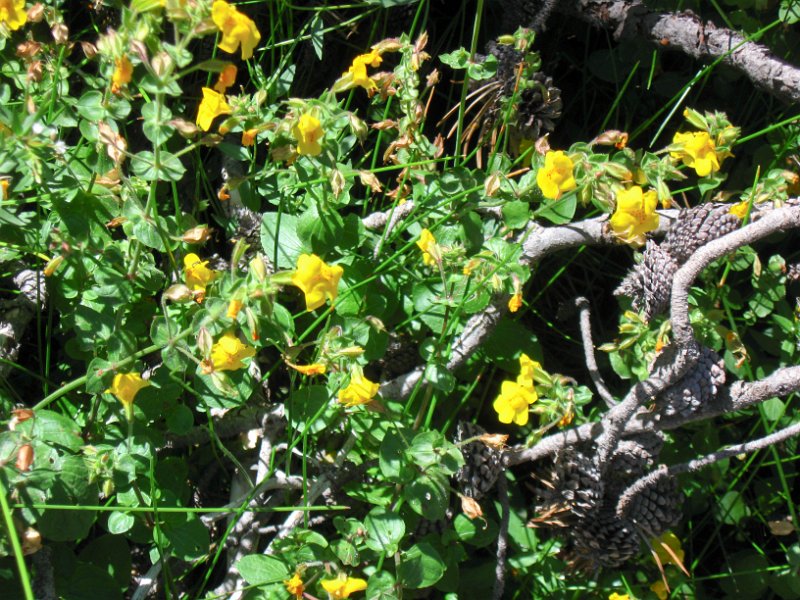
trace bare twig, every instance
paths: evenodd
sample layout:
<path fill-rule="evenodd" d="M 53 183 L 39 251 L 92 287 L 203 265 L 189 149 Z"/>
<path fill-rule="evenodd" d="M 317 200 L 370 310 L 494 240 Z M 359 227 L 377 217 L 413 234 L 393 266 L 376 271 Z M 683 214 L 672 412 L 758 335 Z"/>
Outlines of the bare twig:
<path fill-rule="evenodd" d="M 664 477 L 672 477 L 686 473 L 696 472 L 712 464 L 728 458 L 757 451 L 786 440 L 800 434 L 800 423 L 795 423 L 779 431 L 758 439 L 735 445 L 709 454 L 701 458 L 668 467 L 663 465 L 635 482 L 624 491 L 619 500 L 616 509 L 617 514 L 622 516 L 626 513 L 629 506 L 634 497 Z"/>
<path fill-rule="evenodd" d="M 508 543 L 508 532 L 510 516 L 510 510 L 508 489 L 508 485 L 505 474 L 501 474 L 497 483 L 497 491 L 499 502 L 501 506 L 501 517 L 498 534 L 496 555 L 497 561 L 495 572 L 495 580 L 493 590 L 493 600 L 500 600 L 503 594 L 505 581 L 506 562 Z"/>
<path fill-rule="evenodd" d="M 639 0 L 573 0 L 559 4 L 556 10 L 581 19 L 593 25 L 613 30 L 616 39 L 629 38 L 645 39 L 661 48 L 674 48 L 697 59 L 718 60 L 746 75 L 755 85 L 787 103 L 800 102 L 800 69 L 781 60 L 771 53 L 768 48 L 750 41 L 744 36 L 732 30 L 716 27 L 712 22 L 704 22 L 696 15 L 688 11 L 677 13 L 659 13 L 648 8 Z"/>
<path fill-rule="evenodd" d="M 588 371 L 598 393 L 609 408 L 615 406 L 617 402 L 608 390 L 600 373 L 597 365 L 592 337 L 589 301 L 584 297 L 579 297 L 574 301 L 579 310 L 579 319 L 585 359 Z"/>

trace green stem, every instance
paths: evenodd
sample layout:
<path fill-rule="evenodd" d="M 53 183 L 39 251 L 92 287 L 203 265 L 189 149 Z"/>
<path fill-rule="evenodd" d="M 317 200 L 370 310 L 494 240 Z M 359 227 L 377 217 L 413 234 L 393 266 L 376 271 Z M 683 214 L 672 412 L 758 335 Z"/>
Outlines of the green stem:
<path fill-rule="evenodd" d="M 6 498 L 6 490 L 1 477 L 0 479 L 0 508 L 2 509 L 3 517 L 8 533 L 17 567 L 20 577 L 20 581 L 26 600 L 34 600 L 34 596 L 27 568 L 21 546 L 13 521 L 10 508 Z"/>

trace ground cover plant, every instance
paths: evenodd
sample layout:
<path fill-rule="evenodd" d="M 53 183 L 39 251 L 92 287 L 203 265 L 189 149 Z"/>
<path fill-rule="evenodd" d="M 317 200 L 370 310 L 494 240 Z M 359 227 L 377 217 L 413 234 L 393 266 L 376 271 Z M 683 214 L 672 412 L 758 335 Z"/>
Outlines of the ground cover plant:
<path fill-rule="evenodd" d="M 224 0 L 134 0 L 130 3 L 0 0 L 0 514 L 0 574 L 3 598 L 614 598 L 800 598 L 800 546 L 797 510 L 797 393 L 800 388 L 800 167 L 797 148 L 800 89 L 796 2 L 751 0 L 626 2 L 621 0 L 493 1 L 228 2 Z"/>

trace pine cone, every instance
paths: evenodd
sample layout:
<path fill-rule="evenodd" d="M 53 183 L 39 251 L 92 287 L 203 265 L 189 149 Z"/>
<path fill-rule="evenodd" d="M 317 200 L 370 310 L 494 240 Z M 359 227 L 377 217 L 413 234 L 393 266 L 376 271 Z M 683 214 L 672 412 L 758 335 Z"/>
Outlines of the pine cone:
<path fill-rule="evenodd" d="M 599 472 L 590 457 L 573 449 L 568 449 L 557 454 L 553 469 L 547 477 L 538 481 L 543 486 L 533 490 L 538 498 L 536 512 L 539 516 L 532 521 L 534 525 L 558 527 L 567 527 L 594 514 L 601 505 L 604 489 Z"/>
<path fill-rule="evenodd" d="M 631 483 L 645 474 L 656 464 L 663 442 L 663 438 L 660 434 L 652 433 L 644 433 L 629 439 L 620 441 L 610 460 L 609 467 L 606 472 L 607 481 L 606 486 L 606 497 L 617 498 Z"/>
<path fill-rule="evenodd" d="M 541 72 L 536 72 L 533 77 L 534 85 L 521 91 L 517 111 L 517 126 L 522 137 L 533 140 L 537 139 L 546 132 L 551 132 L 555 129 L 556 123 L 561 116 L 562 108 L 561 91 L 553 83 L 553 78 Z"/>
<path fill-rule="evenodd" d="M 682 209 L 673 225 L 669 229 L 661 246 L 663 250 L 670 254 L 679 265 L 685 262 L 700 247 L 739 228 L 741 221 L 731 213 L 729 206 L 717 206 L 707 203 L 688 209 Z"/>
<path fill-rule="evenodd" d="M 717 353 L 707 347 L 701 347 L 699 360 L 678 382 L 664 391 L 658 398 L 658 405 L 660 414 L 668 417 L 677 414 L 688 416 L 700 410 L 704 404 L 714 399 L 726 381 L 726 374 L 724 368 L 724 362 Z M 653 370 L 671 363 L 674 357 L 674 353 L 670 347 L 661 353 L 654 362 Z"/>
<path fill-rule="evenodd" d="M 491 491 L 503 470 L 502 457 L 500 452 L 478 440 L 461 446 L 461 451 L 465 461 L 464 465 L 455 475 L 456 482 L 463 495 L 478 500 Z M 455 443 L 487 433 L 484 429 L 479 426 L 466 422 L 459 422 L 456 432 Z"/>
<path fill-rule="evenodd" d="M 387 381 L 412 370 L 420 364 L 420 358 L 417 347 L 411 339 L 394 334 L 390 334 L 390 336 L 385 355 L 376 362 L 380 372 L 377 376 L 382 381 Z"/>
<path fill-rule="evenodd" d="M 617 567 L 636 556 L 640 548 L 640 541 L 634 526 L 629 520 L 617 518 L 612 507 L 607 507 L 592 519 L 588 519 L 569 531 L 571 546 L 566 555 L 570 568 L 577 570 L 595 571 L 601 567 Z"/>
<path fill-rule="evenodd" d="M 629 520 L 639 528 L 648 539 L 659 536 L 679 522 L 682 516 L 680 506 L 683 500 L 674 477 L 662 477 L 653 485 L 648 487 L 633 497 L 623 517 Z"/>
<path fill-rule="evenodd" d="M 644 311 L 644 318 L 648 321 L 665 310 L 669 305 L 673 278 L 678 269 L 678 265 L 670 254 L 653 241 L 648 240 L 642 259 L 624 279 L 614 292 L 616 296 L 624 295 L 631 298 L 634 310 Z"/>

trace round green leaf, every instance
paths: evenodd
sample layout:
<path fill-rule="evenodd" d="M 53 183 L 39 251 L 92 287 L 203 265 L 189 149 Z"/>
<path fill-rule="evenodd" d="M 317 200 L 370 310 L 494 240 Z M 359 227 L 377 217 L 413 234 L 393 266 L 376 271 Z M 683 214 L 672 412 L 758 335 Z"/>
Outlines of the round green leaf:
<path fill-rule="evenodd" d="M 445 565 L 439 554 L 431 544 L 423 542 L 411 547 L 407 552 L 403 553 L 401 562 L 397 570 L 399 581 L 403 586 L 414 589 L 432 586 L 441 578 L 444 573 Z"/>

